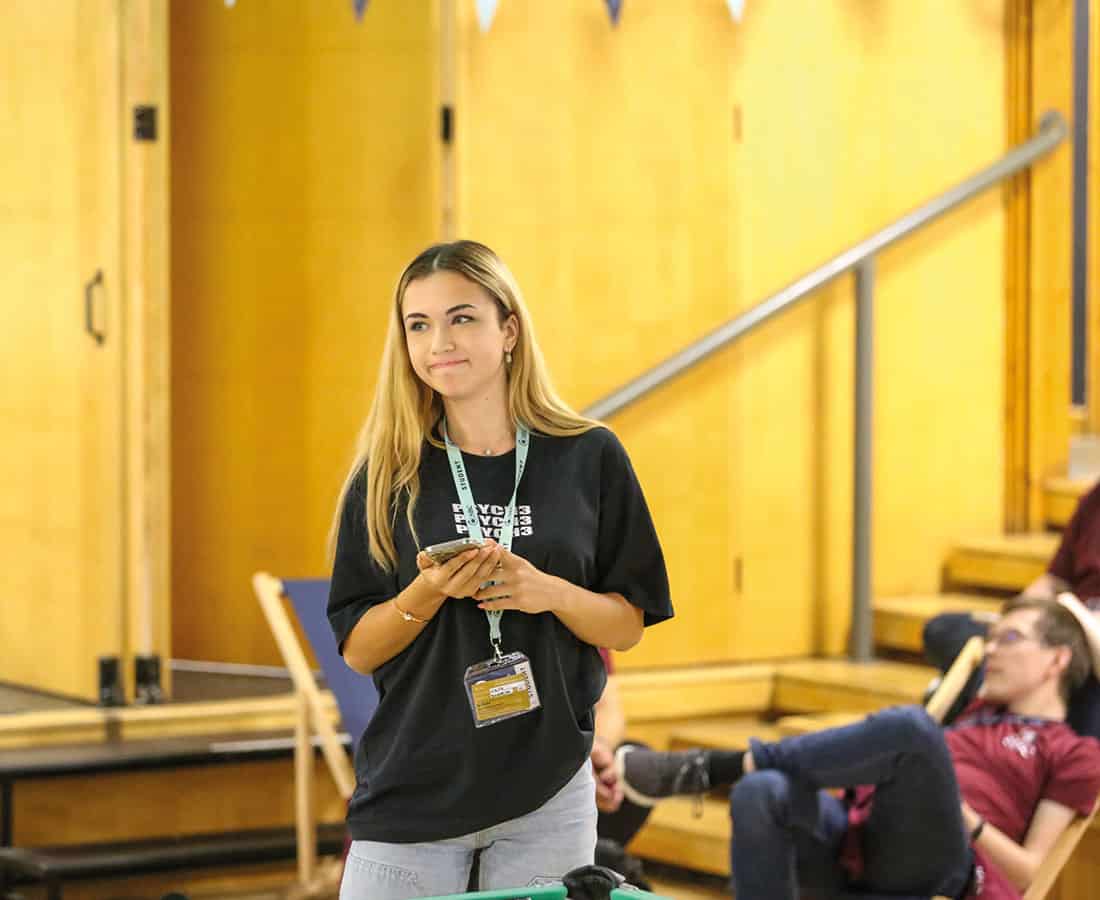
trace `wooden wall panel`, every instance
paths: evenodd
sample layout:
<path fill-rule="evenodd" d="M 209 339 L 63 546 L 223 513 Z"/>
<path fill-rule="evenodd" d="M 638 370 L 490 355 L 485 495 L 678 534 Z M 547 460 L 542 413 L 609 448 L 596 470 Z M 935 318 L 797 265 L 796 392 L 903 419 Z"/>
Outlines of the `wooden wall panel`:
<path fill-rule="evenodd" d="M 993 4 L 844 2 L 807 7 L 793 20 L 780 3 L 753 3 L 739 27 L 720 3 L 687 10 L 648 0 L 628 4 L 615 30 L 599 5 L 573 3 L 501 6 L 491 31 L 483 36 L 468 9 L 459 23 L 459 231 L 496 246 L 524 285 L 560 388 L 579 407 L 591 402 L 852 243 L 999 156 L 1005 149 L 1005 36 L 1001 10 Z M 622 659 L 625 666 L 774 657 L 842 648 L 847 630 L 851 471 L 851 282 L 845 278 L 796 311 L 615 419 L 648 493 L 667 552 L 680 616 Z M 956 534 L 999 529 L 1002 515 L 1003 210 L 993 194 L 880 260 L 877 299 L 875 585 L 880 592 L 935 589 L 943 550 Z"/>
<path fill-rule="evenodd" d="M 169 195 L 168 0 L 132 0 L 122 6 L 123 131 L 124 209 L 123 235 L 126 272 L 126 474 L 127 608 L 125 633 L 126 685 L 131 697 L 134 689 L 132 656 L 155 654 L 166 660 L 171 655 L 170 528 L 171 472 L 170 374 Z M 137 105 L 155 107 L 156 139 L 137 141 L 133 133 L 133 113 Z M 171 668 L 161 665 L 161 683 L 170 692 Z"/>
<path fill-rule="evenodd" d="M 122 653 L 124 608 L 123 417 L 124 276 L 120 243 L 121 140 L 119 4 L 114 0 L 46 5 L 26 0 L 5 6 L 0 44 L 0 133 L 5 136 L 0 178 L 0 288 L 5 322 L 0 334 L 0 419 L 6 428 L 1 458 L 5 474 L 0 500 L 0 633 L 4 640 L 0 679 L 91 700 L 98 698 L 97 655 Z M 94 328 L 105 334 L 101 344 L 85 331 L 85 293 L 90 282 Z"/>
<path fill-rule="evenodd" d="M 1027 531 L 1031 522 L 1028 507 L 1031 497 L 1029 486 L 1030 458 L 1030 372 L 1029 365 L 1031 310 L 1030 254 L 1031 214 L 1031 172 L 1027 171 L 1016 176 L 1005 184 L 1005 425 L 1005 529 L 1009 532 Z M 1032 78 L 1031 0 L 1010 0 L 1005 5 L 1006 64 L 1005 71 L 1007 136 L 1010 144 L 1018 144 L 1033 133 Z"/>
<path fill-rule="evenodd" d="M 1029 516 L 1032 529 L 1042 527 L 1042 488 L 1047 477 L 1065 473 L 1070 434 L 1071 370 L 1072 226 L 1072 138 L 1034 168 L 1031 183 L 1031 315 L 1029 365 L 1030 377 Z M 1073 0 L 1036 0 L 1032 5 L 1032 108 L 1036 117 L 1048 109 L 1059 109 L 1073 128 Z"/>
<path fill-rule="evenodd" d="M 1100 0 L 1090 0 L 1089 110 L 1090 110 L 1087 201 L 1088 207 L 1088 260 L 1087 265 L 1088 305 L 1088 343 L 1087 396 L 1090 432 L 1094 434 L 1100 433 L 1100 347 Z"/>
<path fill-rule="evenodd" d="M 292 759 L 276 760 L 128 773 L 99 774 L 93 777 L 65 777 L 19 783 L 14 790 L 14 845 L 29 847 L 127 840 L 290 826 L 294 823 L 294 772 Z M 318 822 L 338 822 L 344 818 L 346 807 L 322 758 L 317 756 L 314 774 Z"/>
<path fill-rule="evenodd" d="M 435 3 L 420 0 L 405 4 L 372 4 L 358 23 L 349 3 L 171 4 L 172 180 L 173 654 L 182 657 L 278 664 L 278 654 L 250 589 L 250 575 L 261 568 L 289 577 L 327 574 L 324 543 L 334 504 L 375 379 L 392 285 L 404 263 L 435 237 L 437 168 Z"/>
<path fill-rule="evenodd" d="M 994 192 L 882 255 L 876 262 L 873 586 L 878 595 L 935 590 L 944 549 L 957 534 L 999 529 L 1001 512 L 1003 349 L 1002 209 Z M 785 217 L 834 251 L 879 228 L 996 158 L 1004 151 L 1003 25 L 994 8 L 944 3 L 867 5 L 835 4 L 823 39 L 798 48 L 806 58 L 803 92 L 809 125 L 774 141 L 772 155 L 789 146 L 814 147 L 797 181 L 775 179 L 769 217 L 771 240 L 759 252 L 779 260 L 824 258 L 806 237 L 794 238 L 806 248 L 797 254 L 779 227 Z M 806 571 L 799 592 L 814 623 L 811 649 L 839 653 L 845 646 L 849 620 L 854 317 L 851 276 L 817 299 L 816 322 L 806 324 L 803 379 L 757 434 L 763 448 L 791 440 L 802 452 L 787 469 L 805 482 L 785 489 L 787 498 L 802 497 L 783 519 Z M 739 495 L 759 484 L 774 493 L 784 492 L 784 475 L 760 451 L 754 475 L 746 471 Z M 784 538 L 777 528 L 770 540 L 780 559 Z M 765 394 L 767 381 L 755 381 L 742 386 Z M 762 58 L 754 83 L 766 90 Z M 746 510 L 757 515 L 763 504 L 751 501 Z M 782 28 L 774 23 L 773 41 L 782 40 Z"/>

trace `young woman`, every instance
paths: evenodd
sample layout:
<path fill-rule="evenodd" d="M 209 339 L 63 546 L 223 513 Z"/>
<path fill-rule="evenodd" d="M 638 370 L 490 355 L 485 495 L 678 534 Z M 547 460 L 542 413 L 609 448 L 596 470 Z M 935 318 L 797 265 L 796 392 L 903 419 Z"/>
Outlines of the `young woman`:
<path fill-rule="evenodd" d="M 380 702 L 355 754 L 358 785 L 348 810 L 352 842 L 341 891 L 341 900 L 395 900 L 465 891 L 474 851 L 480 851 L 480 889 L 497 889 L 556 881 L 570 869 L 591 863 L 596 837 L 595 787 L 589 757 L 593 735 L 593 709 L 607 678 L 597 647 L 627 650 L 641 638 L 643 627 L 672 616 L 664 560 L 646 503 L 625 451 L 611 432 L 569 410 L 551 387 L 518 287 L 504 263 L 483 244 L 464 241 L 430 247 L 411 262 L 398 281 L 377 388 L 340 504 L 328 616 L 347 664 L 374 677 Z M 481 538 L 483 543 L 441 563 L 418 549 L 461 538 Z"/>

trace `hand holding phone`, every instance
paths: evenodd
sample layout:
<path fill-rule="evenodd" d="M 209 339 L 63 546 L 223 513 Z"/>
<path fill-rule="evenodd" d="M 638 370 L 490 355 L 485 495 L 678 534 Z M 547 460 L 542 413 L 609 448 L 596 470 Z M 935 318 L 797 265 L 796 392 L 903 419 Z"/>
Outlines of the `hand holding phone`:
<path fill-rule="evenodd" d="M 467 550 L 481 547 L 485 545 L 484 539 L 469 537 L 465 537 L 425 547 L 422 552 L 429 556 L 436 565 L 441 565 Z"/>
<path fill-rule="evenodd" d="M 469 597 L 474 595 L 482 585 L 489 581 L 493 573 L 499 566 L 503 550 L 498 543 L 490 541 L 479 542 L 469 538 L 447 543 L 453 545 L 462 543 L 461 547 L 444 549 L 447 545 L 436 545 L 424 549 L 417 556 L 416 562 L 420 572 L 419 576 L 435 591 L 446 597 Z M 436 556 L 447 558 L 440 564 L 429 551 L 435 551 Z"/>

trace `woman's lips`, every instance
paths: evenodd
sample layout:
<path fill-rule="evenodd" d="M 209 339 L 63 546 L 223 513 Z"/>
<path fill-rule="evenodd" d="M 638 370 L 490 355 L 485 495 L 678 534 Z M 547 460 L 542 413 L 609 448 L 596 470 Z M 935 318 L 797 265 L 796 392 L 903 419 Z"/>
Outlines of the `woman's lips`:
<path fill-rule="evenodd" d="M 435 369 L 451 368 L 467 361 L 464 360 L 452 360 L 454 361 L 438 362 L 430 365 L 429 369 L 434 371 Z"/>

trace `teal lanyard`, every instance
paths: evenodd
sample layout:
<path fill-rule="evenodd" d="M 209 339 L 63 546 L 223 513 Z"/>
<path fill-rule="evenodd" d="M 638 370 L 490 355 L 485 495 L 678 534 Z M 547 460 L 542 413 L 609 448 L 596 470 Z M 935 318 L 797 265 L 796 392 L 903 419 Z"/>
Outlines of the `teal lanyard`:
<path fill-rule="evenodd" d="M 443 435 L 456 489 L 458 493 L 469 535 L 479 540 L 483 539 L 478 512 L 461 452 L 451 441 L 444 420 Z M 516 429 L 515 482 L 513 493 L 504 514 L 499 543 L 505 550 L 511 551 L 516 515 L 518 489 L 526 465 L 530 441 L 530 431 L 520 423 Z M 487 611 L 490 640 L 497 658 L 501 657 L 501 632 L 500 621 L 504 611 Z"/>

